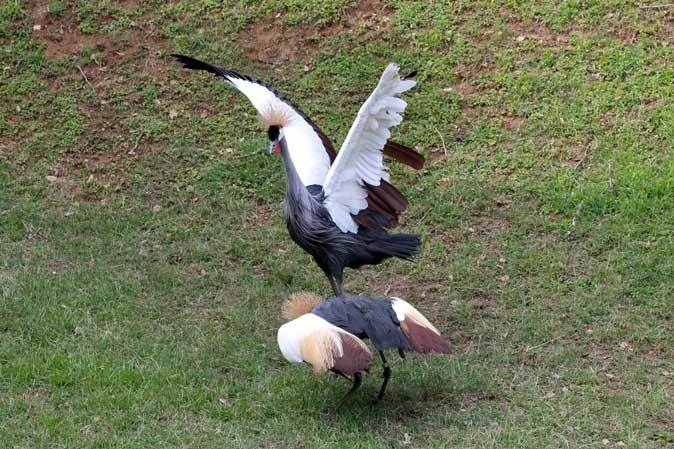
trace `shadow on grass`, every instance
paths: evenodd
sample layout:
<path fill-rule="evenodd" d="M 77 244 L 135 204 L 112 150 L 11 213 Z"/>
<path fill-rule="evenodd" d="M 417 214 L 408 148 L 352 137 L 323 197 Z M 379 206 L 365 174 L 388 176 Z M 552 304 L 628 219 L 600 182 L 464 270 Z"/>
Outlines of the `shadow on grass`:
<path fill-rule="evenodd" d="M 389 429 L 392 424 L 407 424 L 424 422 L 431 418 L 436 421 L 438 416 L 458 413 L 467 404 L 496 399 L 495 393 L 497 389 L 487 380 L 489 374 L 477 370 L 460 357 L 445 357 L 441 356 L 421 357 L 412 355 L 406 360 L 388 360 L 394 370 L 384 397 L 381 401 L 375 402 L 382 380 L 382 370 L 380 366 L 374 366 L 363 376 L 363 385 L 339 408 L 329 425 L 343 429 L 366 426 L 370 431 L 377 432 Z M 332 410 L 350 387 L 350 383 L 341 378 L 324 378 L 321 382 L 310 385 L 302 385 L 303 390 L 314 399 L 301 412 L 311 420 L 321 420 L 321 411 Z"/>

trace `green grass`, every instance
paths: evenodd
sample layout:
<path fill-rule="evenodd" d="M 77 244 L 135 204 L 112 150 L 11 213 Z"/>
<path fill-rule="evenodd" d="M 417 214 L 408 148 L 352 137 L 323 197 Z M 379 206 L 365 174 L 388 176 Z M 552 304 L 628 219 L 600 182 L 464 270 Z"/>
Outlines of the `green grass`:
<path fill-rule="evenodd" d="M 0 447 L 112 447 L 441 448 L 673 447 L 674 441 L 674 282 L 674 89 L 672 9 L 640 9 L 640 2 L 562 1 L 453 2 L 253 1 L 88 2 L 53 0 L 44 6 L 13 0 L 0 4 L 0 309 Z M 276 345 L 280 306 L 290 293 L 305 289 L 328 295 L 328 284 L 307 256 L 289 240 L 281 216 L 284 181 L 280 160 L 258 151 L 267 144 L 248 101 L 211 76 L 185 72 L 166 55 L 173 52 L 187 53 L 266 80 L 287 94 L 339 143 L 387 61 L 398 61 L 405 71 L 419 69 L 417 88 L 409 94 L 406 120 L 394 132 L 396 139 L 422 150 L 429 162 L 419 174 L 393 165 L 393 177 L 411 201 L 402 228 L 424 235 L 424 252 L 415 263 L 393 262 L 347 274 L 348 291 L 381 294 L 388 289 L 417 305 L 452 342 L 449 357 L 391 357 L 394 376 L 384 403 L 370 406 L 381 379 L 378 366 L 366 377 L 362 390 L 330 425 L 319 420 L 319 412 L 337 401 L 348 385 L 285 363 Z M 264 42 L 270 30 L 284 37 Z"/>

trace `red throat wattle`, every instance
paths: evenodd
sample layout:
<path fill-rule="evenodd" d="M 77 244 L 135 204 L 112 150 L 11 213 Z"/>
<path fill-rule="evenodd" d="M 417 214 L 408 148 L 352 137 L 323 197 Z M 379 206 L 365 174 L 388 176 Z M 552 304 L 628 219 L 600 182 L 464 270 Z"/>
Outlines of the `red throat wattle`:
<path fill-rule="evenodd" d="M 280 142 L 277 142 L 274 147 L 274 151 L 276 154 L 280 154 L 281 152 L 281 147 Z"/>

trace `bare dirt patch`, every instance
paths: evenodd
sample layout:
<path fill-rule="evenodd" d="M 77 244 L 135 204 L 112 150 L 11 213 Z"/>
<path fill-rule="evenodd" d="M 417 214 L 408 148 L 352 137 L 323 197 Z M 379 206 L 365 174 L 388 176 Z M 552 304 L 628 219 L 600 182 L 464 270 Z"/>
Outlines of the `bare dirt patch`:
<path fill-rule="evenodd" d="M 569 31 L 561 32 L 554 31 L 545 24 L 540 22 L 529 23 L 519 20 L 512 20 L 507 23 L 508 29 L 514 33 L 513 37 L 516 41 L 521 42 L 532 40 L 549 47 L 564 49 L 570 48 L 569 42 L 571 37 L 576 37 L 585 38 L 597 30 L 587 30 L 592 25 L 584 24 L 580 21 L 576 24 L 570 25 L 573 29 Z M 633 25 L 625 20 L 620 14 L 614 14 L 610 13 L 606 17 L 607 32 L 626 46 L 632 45 L 638 40 L 642 33 L 641 31 L 632 27 Z M 667 17 L 664 17 L 663 31 L 665 31 L 664 35 L 670 38 L 669 41 L 672 42 L 672 34 L 667 32 Z"/>
<path fill-rule="evenodd" d="M 466 97 L 466 96 L 470 95 L 476 91 L 476 88 L 470 79 L 461 78 L 455 85 L 454 88 L 458 94 L 462 97 Z"/>
<path fill-rule="evenodd" d="M 147 52 L 143 66 L 138 68 L 153 73 L 161 73 L 161 62 L 155 56 L 167 48 L 159 30 L 153 27 L 135 25 L 133 27 L 106 34 L 92 34 L 84 33 L 80 30 L 76 12 L 71 6 L 58 14 L 50 13 L 49 2 L 39 1 L 29 6 L 29 11 L 34 37 L 45 45 L 44 55 L 50 59 L 73 56 L 80 56 L 85 49 L 92 55 L 83 67 L 84 76 L 92 83 L 100 72 L 109 71 L 127 61 L 141 50 Z M 119 3 L 123 8 L 134 8 L 138 5 L 133 1 L 126 0 Z M 138 23 L 145 22 L 144 17 L 139 17 Z M 103 16 L 100 20 L 101 24 L 107 19 Z"/>
<path fill-rule="evenodd" d="M 492 235 L 507 232 L 510 230 L 510 224 L 507 219 L 503 217 L 499 217 L 489 216 L 490 217 L 485 217 L 478 223 L 471 228 L 477 233 L 488 235 Z"/>
<path fill-rule="evenodd" d="M 322 41 L 327 37 L 342 33 L 366 33 L 370 36 L 391 29 L 389 17 L 393 12 L 378 0 L 360 0 L 357 6 L 344 12 L 340 20 L 322 27 L 310 24 L 302 24 L 291 26 L 283 24 L 281 13 L 274 13 L 243 29 L 239 35 L 239 42 L 243 44 L 244 54 L 251 60 L 270 62 L 302 59 L 309 60 L 318 50 Z"/>
<path fill-rule="evenodd" d="M 52 170 L 51 170 L 45 181 L 49 188 L 50 195 L 70 199 L 68 200 L 73 200 L 84 197 L 83 189 L 80 182 L 72 177 L 67 177 L 67 170 L 60 166 Z"/>
<path fill-rule="evenodd" d="M 169 51 L 159 24 L 150 24 L 147 16 L 133 16 L 133 21 L 125 26 L 113 26 L 111 32 L 89 34 L 81 31 L 77 8 L 72 4 L 57 13 L 50 12 L 50 1 L 39 0 L 27 5 L 33 37 L 44 45 L 43 54 L 49 59 L 68 58 L 75 61 L 61 75 L 44 77 L 50 91 L 72 90 L 73 95 L 80 96 L 79 92 L 92 91 L 96 94 L 96 101 L 79 99 L 79 110 L 86 123 L 88 132 L 77 146 L 63 149 L 58 163 L 49 174 L 57 179 L 51 185 L 66 198 L 91 200 L 100 197 L 97 193 L 109 189 L 118 189 L 124 182 L 127 172 L 124 168 L 132 157 L 152 150 L 152 145 L 147 145 L 142 136 L 129 135 L 123 124 L 124 118 L 114 111 L 113 104 L 122 100 L 128 103 L 140 103 L 144 100 L 139 94 L 138 85 L 156 82 L 165 78 L 166 69 L 163 55 Z M 136 9 L 139 5 L 133 0 L 121 0 L 114 5 L 123 9 Z M 114 19 L 104 13 L 97 17 L 96 29 Z"/>
<path fill-rule="evenodd" d="M 483 310 L 489 308 L 491 305 L 493 300 L 489 291 L 480 289 L 473 291 L 473 297 L 471 302 L 472 306 L 476 309 Z"/>
<path fill-rule="evenodd" d="M 522 21 L 515 20 L 507 22 L 507 27 L 514 34 L 513 38 L 518 42 L 523 42 L 527 40 L 533 40 L 549 47 L 564 48 L 568 47 L 569 37 L 569 33 L 558 33 L 554 32 L 543 23 L 527 23 Z"/>
<path fill-rule="evenodd" d="M 608 14 L 607 19 L 608 31 L 624 45 L 628 46 L 633 44 L 642 37 L 647 36 L 653 36 L 657 37 L 664 42 L 674 43 L 674 16 L 671 12 L 671 8 L 639 8 L 640 24 L 638 25 L 628 20 L 622 14 Z M 661 3 L 659 2 L 642 2 L 645 3 Z M 671 2 L 661 2 L 666 4 Z"/>
<path fill-rule="evenodd" d="M 519 130 L 522 124 L 525 122 L 526 118 L 522 116 L 503 116 L 503 124 L 505 128 L 512 130 Z"/>
<path fill-rule="evenodd" d="M 62 16 L 56 16 L 49 13 L 47 6 L 41 5 L 37 5 L 31 12 L 31 21 L 33 25 L 33 33 L 46 47 L 44 51 L 45 56 L 51 59 L 66 56 L 78 55 L 83 46 L 87 46 L 101 51 L 105 46 L 105 37 L 96 35 L 88 35 L 83 33 L 79 30 L 75 19 L 72 12 L 67 13 Z"/>
<path fill-rule="evenodd" d="M 37 1 L 28 6 L 34 37 L 45 45 L 43 54 L 51 60 L 66 57 L 79 57 L 83 59 L 73 69 L 59 76 L 46 79 L 51 89 L 58 89 L 63 85 L 75 82 L 85 84 L 103 98 L 100 105 L 106 106 L 108 94 L 117 94 L 129 85 L 129 80 L 117 69 L 124 65 L 132 65 L 134 74 L 143 74 L 155 79 L 164 77 L 164 59 L 159 57 L 167 52 L 168 47 L 157 25 L 139 25 L 146 22 L 146 16 L 138 17 L 130 27 L 103 34 L 93 34 L 83 33 L 80 29 L 76 10 L 71 6 L 56 14 L 49 11 L 49 2 Z M 86 111 L 94 120 L 99 112 L 103 113 L 99 120 L 109 122 L 114 118 L 104 114 L 106 107 L 98 109 Z M 137 2 L 130 0 L 121 0 L 118 5 L 125 9 L 138 8 Z M 98 20 L 100 25 L 110 19 L 103 15 Z"/>
<path fill-rule="evenodd" d="M 663 35 L 667 36 L 667 40 L 670 44 L 674 43 L 674 12 L 670 16 L 665 19 L 662 27 Z"/>
<path fill-rule="evenodd" d="M 254 226 L 272 226 L 274 222 L 276 217 L 276 213 L 269 208 L 265 202 L 258 198 L 254 203 L 252 211 L 248 214 L 246 214 L 244 219 L 249 225 Z"/>
<path fill-rule="evenodd" d="M 395 273 L 382 272 L 378 273 L 371 272 L 367 281 L 369 288 L 365 291 L 360 292 L 364 294 L 368 293 L 374 296 L 380 295 L 384 295 L 400 297 L 407 300 L 409 299 L 412 303 L 421 302 L 429 295 L 430 291 L 434 289 L 434 285 L 425 285 L 421 283 L 412 276 Z M 351 291 L 357 291 L 365 284 L 359 281 L 351 287 Z M 356 280 L 351 271 L 351 276 L 346 279 Z"/>
<path fill-rule="evenodd" d="M 468 117 L 474 117 L 485 111 L 484 107 L 471 104 L 470 97 L 484 89 L 484 87 L 474 81 L 479 78 L 480 74 L 493 71 L 495 67 L 490 63 L 485 61 L 478 63 L 469 63 L 457 65 L 454 69 L 456 76 L 456 81 L 453 87 L 455 91 L 461 98 L 461 109 L 464 115 Z"/>
<path fill-rule="evenodd" d="M 565 148 L 563 152 L 560 155 L 560 161 L 568 165 L 575 167 L 579 166 L 587 157 L 590 145 L 572 145 Z"/>

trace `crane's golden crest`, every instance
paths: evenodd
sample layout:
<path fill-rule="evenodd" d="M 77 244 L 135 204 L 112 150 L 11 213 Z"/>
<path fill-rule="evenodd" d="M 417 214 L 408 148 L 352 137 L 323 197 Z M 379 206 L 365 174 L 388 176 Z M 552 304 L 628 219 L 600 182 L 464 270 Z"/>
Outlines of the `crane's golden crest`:
<path fill-rule="evenodd" d="M 267 104 L 259 110 L 259 117 L 261 124 L 265 127 L 274 126 L 283 127 L 288 125 L 292 119 L 294 112 L 291 106 L 281 101 L 275 101 Z"/>
<path fill-rule="evenodd" d="M 288 320 L 293 320 L 303 315 L 311 312 L 315 306 L 321 302 L 321 298 L 317 295 L 313 293 L 305 291 L 292 294 L 282 307 L 282 316 Z"/>

